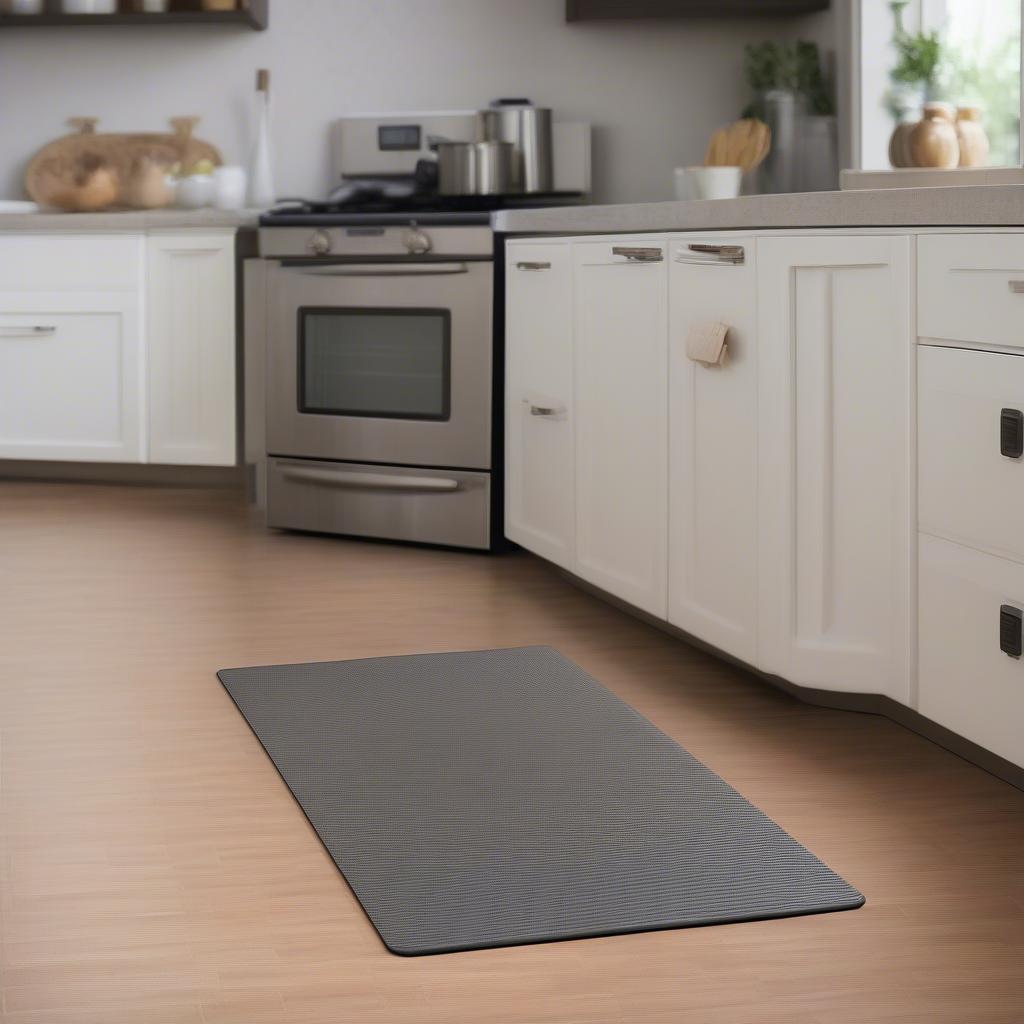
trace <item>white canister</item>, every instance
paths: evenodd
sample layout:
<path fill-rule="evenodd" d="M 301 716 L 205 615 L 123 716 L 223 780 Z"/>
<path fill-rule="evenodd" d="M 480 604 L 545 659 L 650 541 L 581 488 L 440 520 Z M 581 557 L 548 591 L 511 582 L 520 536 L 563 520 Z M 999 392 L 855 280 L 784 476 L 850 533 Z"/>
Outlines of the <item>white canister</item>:
<path fill-rule="evenodd" d="M 38 15 L 43 13 L 43 0 L 7 0 L 6 4 L 0 3 L 0 10 L 15 15 Z"/>
<path fill-rule="evenodd" d="M 693 166 L 674 168 L 674 180 L 676 197 L 681 200 L 702 199 L 725 199 L 737 197 L 740 193 L 742 178 L 742 169 L 737 166 Z"/>
<path fill-rule="evenodd" d="M 180 179 L 176 191 L 176 202 L 179 207 L 194 209 L 205 207 L 210 205 L 214 197 L 214 180 L 211 175 L 195 174 Z"/>
<path fill-rule="evenodd" d="M 117 0 L 63 0 L 62 7 L 64 13 L 71 14 L 114 14 L 117 10 Z"/>
<path fill-rule="evenodd" d="M 247 174 L 243 167 L 235 165 L 227 165 L 215 168 L 213 175 L 214 189 L 213 204 L 216 208 L 224 210 L 237 210 L 243 208 L 245 203 L 247 184 Z"/>

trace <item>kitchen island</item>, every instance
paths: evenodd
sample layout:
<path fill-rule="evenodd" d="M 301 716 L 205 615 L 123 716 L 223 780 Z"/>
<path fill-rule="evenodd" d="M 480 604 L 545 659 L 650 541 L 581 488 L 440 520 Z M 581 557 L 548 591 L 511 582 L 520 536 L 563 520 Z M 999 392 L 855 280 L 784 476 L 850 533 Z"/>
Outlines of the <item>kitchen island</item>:
<path fill-rule="evenodd" d="M 1024 226 L 1024 184 L 941 187 L 925 187 L 746 196 L 734 199 L 683 201 L 502 210 L 495 214 L 494 230 L 511 234 L 598 234 L 669 231 L 820 228 Z"/>
<path fill-rule="evenodd" d="M 733 200 L 501 212 L 497 220 L 506 240 L 506 534 L 594 589 L 763 673 L 810 700 L 888 714 L 1024 786 L 1024 546 L 1017 525 L 1024 510 L 1024 186 L 1010 185 L 753 197 Z M 728 329 L 724 364 L 708 366 L 690 357 L 689 337 L 716 323 Z"/>

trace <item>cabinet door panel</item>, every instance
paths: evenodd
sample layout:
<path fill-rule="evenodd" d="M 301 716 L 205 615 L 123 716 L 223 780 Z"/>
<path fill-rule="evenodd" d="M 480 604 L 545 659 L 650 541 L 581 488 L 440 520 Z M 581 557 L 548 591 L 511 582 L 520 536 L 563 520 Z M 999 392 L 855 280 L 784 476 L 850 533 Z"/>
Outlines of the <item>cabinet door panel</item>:
<path fill-rule="evenodd" d="M 140 417 L 140 326 L 135 293 L 52 293 L 0 294 L 0 458 L 108 462 L 135 462 L 143 460 Z"/>
<path fill-rule="evenodd" d="M 575 390 L 576 396 L 576 572 L 591 583 L 660 618 L 667 616 L 667 282 L 663 243 L 645 238 L 635 242 L 590 242 L 574 245 Z M 611 251 L 618 247 L 660 249 L 663 261 L 632 260 Z"/>
<path fill-rule="evenodd" d="M 757 467 L 756 280 L 754 242 L 750 239 L 700 237 L 671 240 L 669 347 L 670 385 L 669 412 L 669 464 L 670 468 L 668 618 L 674 625 L 749 663 L 756 661 L 757 625 Z M 719 321 L 728 327 L 726 365 L 708 368 L 686 357 L 686 338 L 692 327 Z M 695 264 L 688 245 L 718 243 L 744 246 L 744 262 Z"/>
<path fill-rule="evenodd" d="M 147 241 L 147 272 L 150 414 L 149 459 L 155 463 L 186 465 L 234 465 L 236 460 L 235 298 L 233 234 L 204 236 L 153 236 Z"/>
<path fill-rule="evenodd" d="M 880 692 L 906 703 L 910 698 L 910 607 L 913 533 L 911 487 L 913 476 L 909 238 L 896 236 L 764 239 L 758 242 L 759 358 L 759 659 L 762 668 L 804 686 L 849 691 Z"/>
<path fill-rule="evenodd" d="M 506 536 L 534 552 L 570 570 L 573 566 L 575 529 L 573 419 L 572 275 L 569 243 L 510 243 L 507 249 L 506 402 Z"/>

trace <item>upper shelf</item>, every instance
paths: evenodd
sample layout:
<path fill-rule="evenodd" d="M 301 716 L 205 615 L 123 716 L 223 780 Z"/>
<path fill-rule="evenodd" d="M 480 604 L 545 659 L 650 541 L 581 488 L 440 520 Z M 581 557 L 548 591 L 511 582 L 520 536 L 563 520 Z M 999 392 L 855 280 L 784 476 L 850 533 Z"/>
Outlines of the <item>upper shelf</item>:
<path fill-rule="evenodd" d="M 123 25 L 148 25 L 152 26 L 190 24 L 217 25 L 234 25 L 259 31 L 266 30 L 268 23 L 268 0 L 249 0 L 237 9 L 221 11 L 204 10 L 196 3 L 174 9 L 157 14 L 128 9 L 123 2 L 115 14 L 68 14 L 61 11 L 59 1 L 48 0 L 43 13 L 36 15 L 0 14 L 0 29 L 19 27 Z"/>
<path fill-rule="evenodd" d="M 653 18 L 763 16 L 786 16 L 824 10 L 830 6 L 830 0 L 566 0 L 566 20 L 570 22 L 591 20 Z"/>

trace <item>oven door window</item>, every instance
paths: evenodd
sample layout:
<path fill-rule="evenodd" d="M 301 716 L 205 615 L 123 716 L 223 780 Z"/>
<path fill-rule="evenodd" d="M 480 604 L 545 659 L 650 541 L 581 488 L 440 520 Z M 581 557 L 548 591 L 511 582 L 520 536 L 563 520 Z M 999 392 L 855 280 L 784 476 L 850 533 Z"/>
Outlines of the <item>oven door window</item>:
<path fill-rule="evenodd" d="M 451 315 L 448 309 L 415 308 L 301 307 L 298 311 L 298 405 L 300 412 L 330 415 L 423 420 L 448 420 L 450 415 L 451 371 Z"/>

